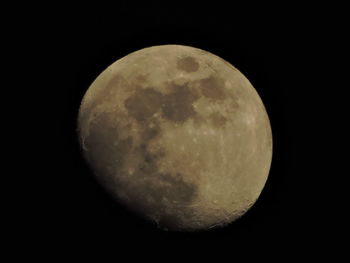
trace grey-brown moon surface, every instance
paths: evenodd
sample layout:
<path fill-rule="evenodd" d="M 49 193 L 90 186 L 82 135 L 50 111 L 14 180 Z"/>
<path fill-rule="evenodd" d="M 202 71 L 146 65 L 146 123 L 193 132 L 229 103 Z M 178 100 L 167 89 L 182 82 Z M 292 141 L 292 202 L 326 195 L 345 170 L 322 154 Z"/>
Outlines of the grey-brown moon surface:
<path fill-rule="evenodd" d="M 156 223 L 161 228 L 166 230 L 183 231 L 205 230 L 213 227 L 224 226 L 242 216 L 257 200 L 267 180 L 272 158 L 272 135 L 268 115 L 258 94 L 246 77 L 236 68 L 216 55 L 197 48 L 179 45 L 162 45 L 141 49 L 118 60 L 102 72 L 89 87 L 81 103 L 78 119 L 79 140 L 83 154 L 97 179 L 116 200 L 142 217 Z"/>

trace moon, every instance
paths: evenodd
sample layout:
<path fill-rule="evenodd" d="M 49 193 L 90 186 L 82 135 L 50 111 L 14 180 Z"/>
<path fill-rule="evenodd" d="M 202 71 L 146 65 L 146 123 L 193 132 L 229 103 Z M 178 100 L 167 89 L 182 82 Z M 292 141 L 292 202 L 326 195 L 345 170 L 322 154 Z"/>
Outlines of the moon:
<path fill-rule="evenodd" d="M 257 200 L 268 178 L 272 157 L 272 135 L 268 115 L 258 94 L 247 78 L 236 68 L 218 56 L 197 48 L 179 45 L 162 45 L 145 48 L 132 53 L 118 60 L 102 72 L 89 87 L 81 102 L 78 118 L 78 133 L 82 152 L 97 179 L 117 201 L 140 216 L 154 223 L 164 230 L 183 231 L 194 231 L 225 226 L 243 215 Z"/>

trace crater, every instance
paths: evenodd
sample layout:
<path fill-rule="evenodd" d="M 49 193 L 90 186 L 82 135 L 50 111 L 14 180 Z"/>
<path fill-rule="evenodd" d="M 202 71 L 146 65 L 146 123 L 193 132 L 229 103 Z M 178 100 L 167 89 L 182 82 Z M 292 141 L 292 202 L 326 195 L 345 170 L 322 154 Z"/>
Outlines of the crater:
<path fill-rule="evenodd" d="M 213 126 L 219 128 L 220 128 L 224 127 L 227 121 L 227 118 L 226 118 L 221 114 L 217 112 L 210 114 L 210 119 Z"/>
<path fill-rule="evenodd" d="M 169 120 L 180 123 L 185 121 L 190 118 L 195 116 L 196 112 L 193 107 L 193 102 L 198 99 L 198 95 L 191 90 L 187 85 L 182 85 L 182 86 L 174 84 L 175 83 L 170 83 L 168 87 L 172 92 L 164 96 L 162 107 L 162 112 L 164 117 Z"/>
<path fill-rule="evenodd" d="M 200 87 L 203 95 L 208 98 L 210 98 L 216 100 L 221 100 L 225 99 L 225 89 L 224 82 L 223 80 L 212 75 L 210 77 L 199 80 Z"/>
<path fill-rule="evenodd" d="M 199 67 L 199 66 L 198 62 L 192 57 L 188 56 L 183 58 L 182 58 L 177 61 L 177 69 L 188 72 L 194 72 L 198 71 Z"/>
<path fill-rule="evenodd" d="M 153 116 L 153 114 L 157 112 L 160 108 L 162 104 L 162 94 L 155 90 L 151 88 L 144 89 L 138 89 L 135 93 L 125 100 L 124 105 L 131 117 L 132 117 L 138 121 L 144 121 L 148 119 Z"/>

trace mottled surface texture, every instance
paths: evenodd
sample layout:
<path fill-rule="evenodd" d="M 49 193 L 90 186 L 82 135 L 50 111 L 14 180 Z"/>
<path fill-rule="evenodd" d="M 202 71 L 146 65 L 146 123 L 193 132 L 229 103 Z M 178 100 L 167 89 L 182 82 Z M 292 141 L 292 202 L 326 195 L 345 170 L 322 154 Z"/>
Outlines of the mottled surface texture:
<path fill-rule="evenodd" d="M 157 223 L 163 229 L 186 231 L 200 230 L 227 224 L 242 215 L 254 204 L 265 184 L 270 167 L 272 154 L 272 139 L 269 120 L 264 107 L 257 93 L 248 80 L 235 68 L 217 56 L 202 50 L 186 46 L 172 45 L 166 45 L 146 48 L 130 54 L 111 65 L 93 82 L 83 98 L 79 113 L 78 128 L 83 153 L 98 179 L 115 197 L 120 202 L 142 216 Z"/>

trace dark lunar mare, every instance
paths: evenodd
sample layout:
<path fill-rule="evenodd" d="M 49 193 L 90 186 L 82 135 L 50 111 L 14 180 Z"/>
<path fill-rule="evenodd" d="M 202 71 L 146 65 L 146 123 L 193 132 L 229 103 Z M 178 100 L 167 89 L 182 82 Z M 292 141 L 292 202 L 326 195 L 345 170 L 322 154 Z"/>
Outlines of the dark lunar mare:
<path fill-rule="evenodd" d="M 224 81 L 221 79 L 212 75 L 206 78 L 199 80 L 200 84 L 201 91 L 204 96 L 208 98 L 210 98 L 214 100 L 221 100 L 225 99 L 225 90 Z"/>
<path fill-rule="evenodd" d="M 187 85 L 178 85 L 172 82 L 166 84 L 166 88 L 171 91 L 169 94 L 163 94 L 151 88 L 139 89 L 135 93 L 125 100 L 124 105 L 131 117 L 138 121 L 142 122 L 149 119 L 160 109 L 164 118 L 174 122 L 181 123 L 194 116 L 196 113 L 193 107 L 193 102 L 198 99 L 198 95 L 190 89 Z"/>
<path fill-rule="evenodd" d="M 199 67 L 199 65 L 195 58 L 194 58 L 190 56 L 185 56 L 187 57 L 182 58 L 177 61 L 177 69 L 187 72 L 189 72 L 189 73 L 198 71 Z"/>

